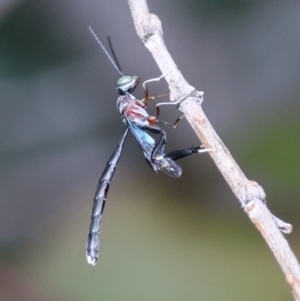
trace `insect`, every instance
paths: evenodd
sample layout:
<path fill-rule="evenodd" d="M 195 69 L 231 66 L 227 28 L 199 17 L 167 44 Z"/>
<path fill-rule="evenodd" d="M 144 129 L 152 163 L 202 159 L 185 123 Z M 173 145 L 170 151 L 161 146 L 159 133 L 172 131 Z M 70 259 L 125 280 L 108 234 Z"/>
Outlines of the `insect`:
<path fill-rule="evenodd" d="M 135 137 L 142 151 L 147 162 L 155 172 L 161 171 L 170 176 L 178 178 L 182 173 L 181 167 L 174 161 L 193 154 L 208 151 L 207 149 L 201 149 L 201 147 L 191 147 L 186 149 L 178 150 L 165 154 L 164 150 L 167 140 L 166 132 L 156 124 L 161 123 L 174 128 L 180 119 L 178 119 L 173 126 L 167 122 L 159 120 L 157 116 L 149 116 L 146 110 L 147 102 L 149 98 L 147 88 L 145 83 L 158 80 L 164 76 L 144 82 L 145 99 L 139 101 L 131 94 L 139 83 L 140 79 L 136 76 L 125 76 L 123 73 L 117 60 L 109 38 L 108 40 L 113 59 L 90 26 L 89 29 L 121 77 L 117 82 L 117 90 L 119 94 L 117 102 L 117 107 L 123 121 L 127 127 L 124 133 L 111 156 L 99 180 L 94 199 L 91 219 L 88 236 L 86 250 L 87 260 L 89 264 L 95 265 L 98 258 L 100 243 L 100 231 L 101 221 L 110 184 L 112 178 L 121 155 L 124 143 L 129 130 Z M 153 137 L 148 134 L 148 132 L 161 135 L 157 143 Z M 159 115 L 158 109 L 156 114 Z"/>

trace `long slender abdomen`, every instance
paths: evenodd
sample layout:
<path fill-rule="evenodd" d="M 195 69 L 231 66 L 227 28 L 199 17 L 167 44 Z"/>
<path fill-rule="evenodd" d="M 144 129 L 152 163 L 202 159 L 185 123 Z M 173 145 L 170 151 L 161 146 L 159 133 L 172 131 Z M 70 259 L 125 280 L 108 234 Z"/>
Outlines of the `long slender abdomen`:
<path fill-rule="evenodd" d="M 100 178 L 95 195 L 94 199 L 91 219 L 88 236 L 87 242 L 86 251 L 87 260 L 89 264 L 95 265 L 98 258 L 100 243 L 101 221 L 109 188 L 111 180 L 121 155 L 123 147 L 124 142 L 128 132 L 128 127 L 119 142 L 115 150 L 111 156 Z"/>

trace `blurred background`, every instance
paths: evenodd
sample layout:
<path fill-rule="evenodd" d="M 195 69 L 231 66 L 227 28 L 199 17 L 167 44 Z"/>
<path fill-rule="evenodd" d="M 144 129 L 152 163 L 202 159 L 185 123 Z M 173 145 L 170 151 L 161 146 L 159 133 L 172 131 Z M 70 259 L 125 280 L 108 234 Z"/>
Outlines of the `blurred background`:
<path fill-rule="evenodd" d="M 162 174 L 157 175 L 147 166 L 136 141 L 129 135 L 111 185 L 102 225 L 100 256 L 96 268 L 86 264 L 85 247 L 93 199 L 98 180 L 109 158 L 125 129 L 116 110 L 116 82 L 119 76 L 89 32 L 90 24 L 104 44 L 109 34 L 124 73 L 139 76 L 144 80 L 159 76 L 160 72 L 149 53 L 136 35 L 127 2 L 119 0 L 105 1 L 1 0 L 0 5 L 0 266 L 0 301 L 47 300 L 67 301 L 96 300 L 186 300 L 293 300 L 283 275 L 267 246 L 241 209 L 237 200 L 207 154 L 196 155 L 182 160 L 183 176 L 178 180 Z M 287 238 L 297 256 L 300 256 L 300 184 L 300 100 L 300 17 L 300 3 L 296 1 L 257 1 L 209 0 L 165 1 L 153 0 L 148 2 L 151 12 L 157 14 L 162 21 L 166 45 L 182 73 L 191 85 L 205 92 L 203 107 L 212 124 L 246 175 L 261 184 L 267 193 L 268 206 L 276 216 L 294 225 L 294 231 Z M 167 152 L 200 143 L 184 119 L 175 131 L 168 130 Z M 167 93 L 167 84 L 163 81 L 149 84 L 150 95 Z M 172 122 L 181 114 L 173 108 L 162 108 L 162 119 Z M 140 85 L 135 92 L 136 97 L 144 97 Z M 150 104 L 148 112 L 154 115 L 154 104 Z"/>

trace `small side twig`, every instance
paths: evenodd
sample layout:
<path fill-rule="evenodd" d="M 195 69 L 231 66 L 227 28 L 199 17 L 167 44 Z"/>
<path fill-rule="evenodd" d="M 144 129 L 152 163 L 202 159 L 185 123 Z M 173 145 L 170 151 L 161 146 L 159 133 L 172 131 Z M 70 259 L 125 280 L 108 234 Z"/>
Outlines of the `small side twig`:
<path fill-rule="evenodd" d="M 262 187 L 254 181 L 248 180 L 231 155 L 229 151 L 223 143 L 213 128 L 203 111 L 200 105 L 203 100 L 203 92 L 198 91 L 186 82 L 169 53 L 162 38 L 163 34 L 160 20 L 156 15 L 150 14 L 146 0 L 128 0 L 129 5 L 137 33 L 146 47 L 151 53 L 163 75 L 170 69 L 175 69 L 164 77 L 167 81 L 170 91 L 170 99 L 174 101 L 184 98 L 179 107 L 205 147 L 216 151 L 209 153 L 248 216 L 259 231 L 269 246 L 285 275 L 286 279 L 292 290 L 295 300 L 300 300 L 300 267 L 298 262 L 282 233 L 290 233 L 292 230 L 292 225 L 286 223 L 273 215 L 266 206 L 266 196 Z"/>

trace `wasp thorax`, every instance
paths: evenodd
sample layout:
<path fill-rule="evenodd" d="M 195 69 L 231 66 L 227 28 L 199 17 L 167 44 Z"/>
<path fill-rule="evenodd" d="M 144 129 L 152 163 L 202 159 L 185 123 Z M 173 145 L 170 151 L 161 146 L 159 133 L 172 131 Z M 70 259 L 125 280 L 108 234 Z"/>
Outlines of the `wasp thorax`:
<path fill-rule="evenodd" d="M 122 76 L 117 82 L 117 91 L 122 95 L 126 94 L 126 92 L 131 93 L 135 88 L 138 84 L 140 80 L 139 77 L 135 76 Z"/>

